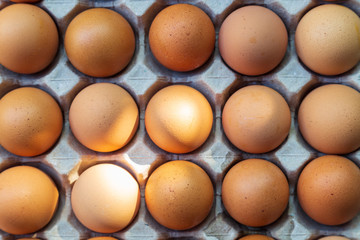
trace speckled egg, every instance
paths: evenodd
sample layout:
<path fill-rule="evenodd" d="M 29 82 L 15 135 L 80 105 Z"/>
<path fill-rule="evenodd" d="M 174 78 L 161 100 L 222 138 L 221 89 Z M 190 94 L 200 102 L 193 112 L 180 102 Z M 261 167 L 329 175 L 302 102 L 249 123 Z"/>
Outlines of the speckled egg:
<path fill-rule="evenodd" d="M 248 159 L 238 163 L 230 169 L 228 173 L 226 174 L 222 184 L 222 200 L 226 210 L 236 221 L 242 224 L 253 227 L 258 227 L 265 226 L 277 220 L 283 213 L 288 205 L 289 197 L 289 185 L 286 177 L 282 171 L 275 165 L 268 161 L 260 159 Z"/>
<path fill-rule="evenodd" d="M 37 88 L 31 87 L 21 87 L 9 92 L 0 99 L 0 144 L 8 151 L 16 155 L 29 157 L 39 155 L 50 149 L 55 143 L 59 137 L 62 131 L 63 122 L 63 118 L 61 110 L 57 102 L 46 92 Z"/>
<path fill-rule="evenodd" d="M 345 72 L 353 68 L 360 61 L 360 48 L 359 39 L 360 19 L 358 15 L 350 9 L 344 6 L 335 4 L 323 4 L 312 9 L 303 16 L 296 29 L 295 38 L 296 51 L 302 62 L 310 69 L 317 73 L 325 75 L 337 75 Z"/>
<path fill-rule="evenodd" d="M 305 167 L 301 173 L 297 185 L 297 196 L 302 209 L 314 220 L 322 224 L 329 225 L 338 225 L 346 223 L 355 217 L 360 211 L 360 170 L 358 166 L 346 158 L 340 156 L 330 155 L 326 155 L 315 159 L 305 166 Z"/>
<path fill-rule="evenodd" d="M 130 94 L 124 89 L 116 84 L 108 83 L 95 83 L 85 88 L 78 93 L 72 103 L 69 112 L 69 121 L 72 132 L 78 141 L 88 148 L 100 152 L 109 152 L 117 150 L 126 145 L 132 138 L 136 132 L 139 122 L 139 111 L 136 103 Z"/>
<path fill-rule="evenodd" d="M 156 16 L 151 25 L 149 32 L 149 42 L 151 50 L 156 59 L 163 65 L 171 70 L 184 72 L 193 70 L 204 64 L 210 58 L 215 46 L 215 31 L 213 23 L 207 14 L 199 8 L 193 5 L 187 4 L 175 4 L 165 8 Z"/>
<path fill-rule="evenodd" d="M 145 193 L 146 206 L 149 211 L 156 221 L 168 228 L 176 230 L 184 230 L 192 228 L 199 224 L 206 218 L 210 211 L 213 203 L 214 193 L 212 182 L 206 172 L 201 168 L 195 164 L 187 161 L 175 160 L 164 164 L 157 168 L 150 176 L 146 184 Z"/>

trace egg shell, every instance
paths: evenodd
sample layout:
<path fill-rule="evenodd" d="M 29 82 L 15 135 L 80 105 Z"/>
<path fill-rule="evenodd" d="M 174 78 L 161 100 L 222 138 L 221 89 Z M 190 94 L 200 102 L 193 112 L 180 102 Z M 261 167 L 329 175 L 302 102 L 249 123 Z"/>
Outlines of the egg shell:
<path fill-rule="evenodd" d="M 258 227 L 265 226 L 277 220 L 285 210 L 288 204 L 289 196 L 289 185 L 286 177 L 282 171 L 274 164 L 265 160 L 259 159 L 247 159 L 233 166 L 225 176 L 222 186 L 222 200 L 226 210 L 236 221 L 242 224 L 253 227 Z"/>
<path fill-rule="evenodd" d="M 154 18 L 149 31 L 149 42 L 151 50 L 156 59 L 163 65 L 168 68 L 175 71 L 191 71 L 203 65 L 210 58 L 215 46 L 215 31 L 213 23 L 207 14 L 198 7 L 188 4 L 175 4 L 164 9 Z"/>
<path fill-rule="evenodd" d="M 42 171 L 34 167 L 26 166 L 17 166 L 7 169 L 0 173 L 0 229 L 11 234 L 27 234 L 35 232 L 46 226 L 52 218 L 57 208 L 59 196 L 58 190 L 52 179 Z"/>
<path fill-rule="evenodd" d="M 145 190 L 145 198 L 147 208 L 155 220 L 165 227 L 176 230 L 184 230 L 192 228 L 199 224 L 206 218 L 210 211 L 213 203 L 214 195 L 213 185 L 208 175 L 204 170 L 195 164 L 187 161 L 175 160 L 164 164 L 157 168 L 150 176 L 147 182 Z"/>
<path fill-rule="evenodd" d="M 145 124 L 147 133 L 153 142 L 159 147 L 168 152 L 175 153 L 188 153 L 200 147 L 206 140 L 211 132 L 213 121 L 213 113 L 210 105 L 206 98 L 197 90 L 191 87 L 183 85 L 173 85 L 164 88 L 159 91 L 150 99 L 145 112 Z"/>
<path fill-rule="evenodd" d="M 129 63 L 133 56 L 135 49 L 135 36 L 132 28 L 126 19 L 116 12 L 112 10 L 103 8 L 94 8 L 85 11 L 76 16 L 70 23 L 65 34 L 64 44 L 67 56 L 76 69 L 87 75 L 95 77 L 109 77 L 123 70 Z"/>
<path fill-rule="evenodd" d="M 117 165 L 104 163 L 96 165 L 89 168 L 82 173 L 74 184 L 71 194 L 71 204 L 73 212 L 79 221 L 86 227 L 95 232 L 108 233 L 113 233 L 122 230 L 130 224 L 137 214 L 140 204 L 140 195 L 139 186 L 137 182 L 129 172 Z"/>
<path fill-rule="evenodd" d="M 27 157 L 39 155 L 45 152 L 54 145 L 62 132 L 63 118 L 61 110 L 57 102 L 45 91 L 32 87 L 22 87 L 11 91 L 1 98 L 0 103 L 0 143 L 5 149 L 14 154 Z"/>
<path fill-rule="evenodd" d="M 10 0 L 11 2 L 20 3 L 35 3 L 40 1 L 42 0 Z"/>
<path fill-rule="evenodd" d="M 239 73 L 247 75 L 259 75 L 267 73 L 276 67 L 282 60 L 285 55 L 288 43 L 288 37 L 286 27 L 278 15 L 272 11 L 262 6 L 246 6 L 238 9 L 231 13 L 224 21 L 221 26 L 219 33 L 219 48 L 221 56 L 228 66 Z"/>
<path fill-rule="evenodd" d="M 222 126 L 227 137 L 237 148 L 250 153 L 263 153 L 271 151 L 280 145 L 285 139 L 289 133 L 291 122 L 291 116 L 289 107 L 284 98 L 277 92 L 269 87 L 257 85 L 253 85 L 242 88 L 237 91 L 229 98 L 225 104 L 222 115 Z"/>
<path fill-rule="evenodd" d="M 254 234 L 252 235 L 248 235 L 239 239 L 240 240 L 274 240 L 273 238 L 263 235 Z"/>
<path fill-rule="evenodd" d="M 315 159 L 305 166 L 299 177 L 297 185 L 297 196 L 302 209 L 314 220 L 322 224 L 329 225 L 338 225 L 346 223 L 355 217 L 360 211 L 360 169 L 351 161 L 344 157 L 333 155 L 326 155 Z"/>
<path fill-rule="evenodd" d="M 307 142 L 318 151 L 328 154 L 346 154 L 357 150 L 360 146 L 360 93 L 351 87 L 339 84 L 327 84 L 319 87 L 310 92 L 301 103 L 298 113 L 298 121 L 300 132 Z"/>
<path fill-rule="evenodd" d="M 312 9 L 303 16 L 296 29 L 295 38 L 296 51 L 302 62 L 308 67 L 315 72 L 324 75 L 337 75 L 346 72 L 355 66 L 360 61 L 360 48 L 359 39 L 360 19 L 358 15 L 350 9 L 344 6 L 335 4 L 324 4 L 316 7 Z"/>
<path fill-rule="evenodd" d="M 52 61 L 57 53 L 59 42 L 59 38 L 57 28 L 53 20 L 47 12 L 36 6 L 28 4 L 14 4 L 3 8 L 0 12 L 0 64 L 14 72 L 25 74 L 30 74 L 38 72 L 47 67 Z"/>
<path fill-rule="evenodd" d="M 132 138 L 136 132 L 139 122 L 139 111 L 136 103 L 130 94 L 120 86 L 110 83 L 95 83 L 85 88 L 77 94 L 71 105 L 69 113 L 69 120 L 71 129 L 75 137 L 86 147 L 95 151 L 104 152 L 109 152 L 117 150 L 126 145 Z"/>

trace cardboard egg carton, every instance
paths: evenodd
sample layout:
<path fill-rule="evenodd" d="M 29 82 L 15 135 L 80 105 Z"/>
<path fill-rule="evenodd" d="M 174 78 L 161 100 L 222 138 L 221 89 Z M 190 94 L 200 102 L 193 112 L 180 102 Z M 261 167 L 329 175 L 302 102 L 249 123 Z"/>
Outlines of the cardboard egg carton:
<path fill-rule="evenodd" d="M 29 75 L 16 74 L 0 66 L 0 97 L 11 90 L 21 86 L 36 86 L 48 92 L 60 103 L 65 121 L 61 137 L 54 147 L 44 154 L 31 158 L 24 158 L 13 155 L 0 147 L 0 171 L 15 165 L 26 164 L 38 167 L 50 175 L 56 183 L 60 192 L 59 207 L 52 221 L 43 229 L 36 233 L 20 236 L 56 240 L 85 239 L 96 236 L 112 236 L 122 239 L 207 239 L 216 240 L 235 239 L 250 233 L 266 234 L 276 239 L 287 240 L 315 239 L 323 235 L 343 235 L 353 239 L 360 239 L 360 215 L 345 225 L 331 227 L 319 224 L 310 219 L 300 208 L 296 195 L 296 185 L 299 174 L 306 163 L 322 154 L 311 148 L 302 138 L 297 125 L 296 116 L 299 105 L 304 96 L 313 88 L 326 83 L 339 83 L 349 85 L 360 91 L 360 65 L 340 76 L 326 77 L 314 74 L 298 61 L 294 45 L 294 35 L 297 24 L 302 16 L 311 8 L 325 2 L 306 0 L 247 0 L 239 1 L 221 0 L 168 1 L 156 0 L 43 0 L 37 5 L 49 12 L 55 20 L 59 30 L 61 41 L 57 57 L 49 67 L 40 73 Z M 161 66 L 152 56 L 148 42 L 148 31 L 152 21 L 158 12 L 167 6 L 179 2 L 191 3 L 203 9 L 213 21 L 217 34 L 224 19 L 233 11 L 242 6 L 254 4 L 265 6 L 278 14 L 286 25 L 289 35 L 289 42 L 286 55 L 281 64 L 268 74 L 254 77 L 243 76 L 232 71 L 221 59 L 217 45 L 213 54 L 204 66 L 191 72 L 181 73 L 171 71 Z M 92 7 L 104 7 L 113 9 L 123 15 L 133 27 L 136 37 L 136 49 L 134 57 L 126 69 L 111 78 L 91 78 L 77 71 L 69 62 L 64 51 L 63 40 L 67 26 L 74 17 L 84 10 Z M 97 153 L 82 146 L 73 136 L 69 127 L 68 114 L 69 106 L 78 92 L 85 87 L 95 82 L 112 82 L 124 87 L 134 98 L 140 109 L 140 123 L 138 131 L 131 142 L 123 148 L 113 153 Z M 78 222 L 71 210 L 70 197 L 72 184 L 85 169 L 100 162 L 110 162 L 120 165 L 132 173 L 140 184 L 141 194 L 141 206 L 137 217 L 125 230 L 112 234 L 101 234 L 90 231 Z M 216 196 L 212 210 L 203 223 L 193 229 L 185 231 L 172 231 L 158 224 L 146 209 L 144 197 L 144 189 L 147 178 L 154 169 L 166 161 L 179 159 L 190 160 L 201 166 L 209 175 L 214 184 Z M 222 129 L 221 120 L 222 109 L 226 101 L 237 89 L 250 84 L 261 84 L 271 87 L 283 95 L 290 107 L 292 115 L 292 123 L 289 135 L 283 144 L 273 151 L 265 154 L 249 154 L 236 149 L 226 138 Z M 160 89 L 171 84 L 184 84 L 194 87 L 204 94 L 211 104 L 214 114 L 214 124 L 210 136 L 203 146 L 189 154 L 173 154 L 167 153 L 155 146 L 146 133 L 144 123 L 144 114 L 146 106 L 152 96 Z M 239 224 L 227 214 L 221 201 L 221 182 L 226 173 L 236 162 L 249 158 L 259 158 L 266 159 L 274 163 L 284 171 L 289 181 L 291 194 L 288 207 L 282 216 L 273 224 L 260 228 L 252 228 Z M 338 1 L 360 14 L 360 2 L 356 0 Z M 345 156 L 360 166 L 360 150 Z M 0 231 L 0 239 L 7 240 L 20 238 Z M 10 4 L 9 0 L 0 0 L 0 9 Z"/>

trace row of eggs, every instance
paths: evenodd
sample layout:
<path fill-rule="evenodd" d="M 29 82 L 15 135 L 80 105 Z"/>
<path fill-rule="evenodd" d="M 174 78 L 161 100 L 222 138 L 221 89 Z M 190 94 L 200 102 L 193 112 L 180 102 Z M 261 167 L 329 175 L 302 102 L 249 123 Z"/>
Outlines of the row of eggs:
<path fill-rule="evenodd" d="M 147 181 L 145 188 L 145 196 L 146 208 L 158 223 L 172 230 L 187 230 L 199 225 L 208 216 L 213 205 L 214 197 L 214 189 L 212 181 L 205 171 L 193 162 L 180 160 L 174 160 L 162 164 L 152 172 Z M 71 204 L 72 210 L 78 220 L 86 227 L 94 232 L 107 233 L 112 233 L 120 231 L 127 227 L 136 216 L 140 206 L 141 197 L 138 183 L 130 173 L 118 165 L 107 163 L 100 163 L 85 170 L 74 183 L 71 193 Z M 222 202 L 226 210 L 231 217 L 241 224 L 252 227 L 260 227 L 268 225 L 276 221 L 284 212 L 287 207 L 289 199 L 289 186 L 287 178 L 280 168 L 267 160 L 259 159 L 247 159 L 235 164 L 226 174 L 222 183 Z M 313 160 L 305 166 L 300 175 L 297 184 L 297 197 L 302 208 L 313 220 L 326 225 L 337 225 L 345 223 L 353 219 L 360 211 L 360 169 L 356 164 L 344 157 L 333 155 L 325 155 Z M 0 176 L 0 229 L 11 234 L 27 234 L 35 232 L 43 228 L 52 218 L 57 208 L 59 196 L 58 190 L 52 179 L 45 173 L 39 169 L 31 166 L 22 165 L 9 168 L 3 171 Z"/>
<path fill-rule="evenodd" d="M 95 77 L 109 77 L 123 70 L 132 59 L 135 49 L 135 36 L 131 25 L 118 13 L 110 9 L 94 8 L 82 12 L 71 21 L 67 28 L 64 39 L 64 44 L 67 56 L 74 67 L 84 74 Z M 267 73 L 279 65 L 286 53 L 288 42 L 288 33 L 284 23 L 276 13 L 262 6 L 245 6 L 234 11 L 224 21 L 220 29 L 218 43 L 221 56 L 228 66 L 237 72 L 247 75 L 259 75 Z M 351 69 L 360 61 L 360 47 L 358 43 L 358 32 L 360 28 L 360 17 L 348 7 L 335 4 L 327 4 L 312 8 L 300 21 L 295 32 L 295 42 L 298 56 L 306 66 L 315 72 L 325 75 L 339 75 Z M 154 18 L 149 31 L 149 45 L 154 56 L 162 65 L 174 71 L 184 72 L 193 70 L 204 64 L 212 54 L 215 46 L 216 35 L 214 26 L 209 16 L 198 7 L 188 4 L 175 4 L 164 9 Z M 59 36 L 55 23 L 47 13 L 37 6 L 26 4 L 13 4 L 2 9 L 0 13 L 0 64 L 17 73 L 30 74 L 41 71 L 51 63 L 57 53 L 59 42 Z"/>
<path fill-rule="evenodd" d="M 96 83 L 82 89 L 75 97 L 69 109 L 69 119 L 70 127 L 75 137 L 81 144 L 94 151 L 103 152 L 114 152 L 126 145 L 136 133 L 139 123 L 139 112 L 137 104 L 129 93 L 121 87 L 112 83 Z M 232 144 L 243 151 L 251 153 L 264 153 L 274 150 L 288 137 L 291 123 L 290 109 L 286 101 L 277 91 L 263 85 L 251 85 L 238 89 L 226 102 L 222 112 L 222 126 L 225 134 Z M 200 147 L 207 139 L 213 128 L 213 110 L 204 95 L 192 87 L 178 84 L 166 87 L 157 92 L 150 100 L 145 110 L 145 128 L 151 140 L 159 147 L 167 152 L 179 154 L 188 153 Z M 301 102 L 297 116 L 300 132 L 308 143 L 318 151 L 328 154 L 347 154 L 360 148 L 360 92 L 348 86 L 339 84 L 327 84 L 314 89 Z M 28 157 L 40 155 L 53 146 L 61 134 L 63 126 L 62 112 L 57 102 L 45 91 L 32 87 L 21 87 L 7 93 L 0 100 L 0 145 L 13 154 Z"/>

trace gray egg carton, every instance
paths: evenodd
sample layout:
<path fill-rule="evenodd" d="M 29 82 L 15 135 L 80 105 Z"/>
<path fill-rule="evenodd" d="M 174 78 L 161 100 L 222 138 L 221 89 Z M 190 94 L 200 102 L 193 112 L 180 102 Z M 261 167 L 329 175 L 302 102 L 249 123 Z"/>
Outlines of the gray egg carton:
<path fill-rule="evenodd" d="M 343 235 L 353 239 L 360 239 L 360 214 L 350 222 L 340 226 L 327 226 L 316 223 L 303 212 L 296 197 L 296 185 L 298 177 L 305 164 L 317 157 L 323 155 L 312 148 L 304 141 L 298 129 L 296 117 L 299 105 L 304 96 L 312 89 L 322 84 L 337 83 L 348 85 L 360 91 L 360 65 L 340 76 L 326 77 L 315 74 L 302 65 L 297 57 L 294 45 L 294 32 L 301 17 L 310 9 L 325 2 L 306 0 L 245 0 L 241 1 L 219 0 L 170 1 L 155 0 L 44 0 L 36 4 L 51 14 L 58 26 L 61 42 L 57 57 L 49 67 L 40 73 L 29 75 L 16 74 L 0 66 L 0 97 L 11 90 L 21 86 L 35 86 L 49 92 L 61 105 L 65 121 L 61 137 L 54 147 L 44 154 L 30 158 L 19 157 L 9 153 L 0 146 L 0 171 L 15 165 L 26 164 L 38 167 L 50 175 L 56 183 L 60 192 L 59 207 L 53 219 L 46 227 L 34 234 L 15 236 L 0 231 L 0 240 L 9 240 L 21 237 L 38 237 L 43 239 L 60 240 L 86 239 L 97 236 L 113 236 L 120 239 L 205 239 L 216 240 L 235 239 L 247 234 L 266 234 L 276 239 L 286 240 L 291 239 L 297 240 L 314 239 L 324 235 Z M 203 9 L 212 19 L 217 33 L 224 19 L 233 11 L 242 6 L 254 4 L 264 6 L 276 12 L 283 19 L 289 34 L 289 42 L 286 55 L 281 64 L 268 74 L 254 77 L 244 76 L 232 71 L 221 59 L 217 45 L 213 54 L 203 67 L 190 72 L 182 73 L 170 71 L 159 64 L 152 55 L 148 43 L 148 30 L 155 15 L 168 5 L 180 2 L 190 3 Z M 111 78 L 94 78 L 86 76 L 75 69 L 68 60 L 63 45 L 63 39 L 67 26 L 74 17 L 84 10 L 92 7 L 104 7 L 113 9 L 123 15 L 133 27 L 136 37 L 136 49 L 134 57 L 126 69 Z M 140 112 L 140 123 L 138 131 L 131 142 L 123 148 L 113 153 L 97 153 L 86 148 L 77 141 L 70 131 L 68 117 L 69 106 L 78 92 L 85 87 L 95 82 L 113 82 L 123 87 L 136 99 Z M 132 173 L 140 184 L 141 194 L 141 205 L 137 217 L 125 230 L 112 234 L 103 234 L 92 232 L 79 223 L 71 210 L 70 199 L 72 185 L 82 171 L 90 166 L 102 162 L 110 162 L 120 165 Z M 187 231 L 175 231 L 167 229 L 156 222 L 147 211 L 144 198 L 144 190 L 147 178 L 154 169 L 166 161 L 180 159 L 189 160 L 199 165 L 208 173 L 214 185 L 216 194 L 213 207 L 209 215 L 199 226 Z M 288 137 L 282 145 L 273 151 L 265 154 L 248 154 L 237 149 L 225 138 L 221 123 L 222 108 L 229 96 L 241 87 L 252 84 L 262 84 L 270 87 L 282 94 L 290 106 L 292 117 L 291 129 Z M 160 89 L 171 84 L 185 84 L 196 88 L 206 96 L 212 107 L 214 114 L 214 124 L 210 136 L 203 146 L 189 154 L 169 154 L 155 146 L 146 133 L 144 123 L 144 114 L 146 106 L 152 96 Z M 273 224 L 260 228 L 250 228 L 236 222 L 227 214 L 221 201 L 221 182 L 226 173 L 236 162 L 249 158 L 260 158 L 269 160 L 281 168 L 288 178 L 290 186 L 290 198 L 288 207 L 282 216 Z M 360 2 L 355 0 L 337 2 L 349 7 L 360 15 Z M 360 150 L 345 156 L 360 166 Z M 0 0 L 0 9 L 10 4 L 9 0 Z"/>

